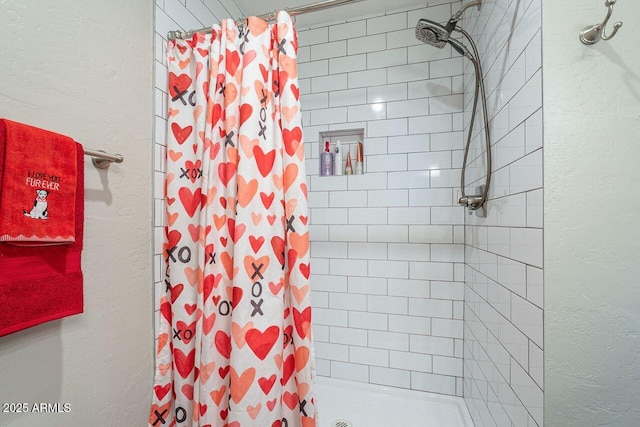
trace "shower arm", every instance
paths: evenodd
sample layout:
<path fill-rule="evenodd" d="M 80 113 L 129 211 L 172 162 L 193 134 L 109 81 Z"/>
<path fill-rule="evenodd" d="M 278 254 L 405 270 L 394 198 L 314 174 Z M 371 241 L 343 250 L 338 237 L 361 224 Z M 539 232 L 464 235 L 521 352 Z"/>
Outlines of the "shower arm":
<path fill-rule="evenodd" d="M 462 197 L 458 200 L 460 205 L 468 207 L 470 212 L 481 208 L 486 209 L 486 205 L 491 178 L 491 170 L 492 166 L 491 157 L 491 147 L 486 100 L 486 96 L 483 78 L 482 69 L 479 58 L 479 53 L 476 46 L 471 37 L 462 27 L 456 25 L 455 30 L 461 33 L 469 42 L 472 48 L 475 58 L 472 62 L 474 66 L 476 77 L 476 82 L 473 111 L 477 109 L 478 89 L 481 92 L 484 123 L 486 154 L 487 163 L 486 168 L 485 184 L 481 195 L 467 196 L 465 193 L 465 175 L 469 149 L 472 137 L 473 126 L 476 114 L 472 114 L 465 150 L 461 175 L 461 193 Z"/>
<path fill-rule="evenodd" d="M 477 1 L 473 1 L 466 4 L 459 10 L 450 18 L 450 22 L 456 22 L 460 19 L 462 15 L 468 8 L 472 7 L 477 6 L 478 10 L 481 8 L 482 4 L 482 0 L 475 0 Z"/>

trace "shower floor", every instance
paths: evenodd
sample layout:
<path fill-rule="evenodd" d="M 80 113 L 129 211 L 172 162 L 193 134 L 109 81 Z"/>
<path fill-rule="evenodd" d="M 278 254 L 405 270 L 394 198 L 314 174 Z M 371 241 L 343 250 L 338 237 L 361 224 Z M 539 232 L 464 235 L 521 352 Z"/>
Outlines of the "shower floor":
<path fill-rule="evenodd" d="M 347 420 L 355 427 L 473 427 L 473 423 L 462 398 L 431 393 L 367 384 L 324 377 L 317 377 L 316 384 L 319 416 L 320 422 L 319 427 L 334 427 L 333 420 Z"/>

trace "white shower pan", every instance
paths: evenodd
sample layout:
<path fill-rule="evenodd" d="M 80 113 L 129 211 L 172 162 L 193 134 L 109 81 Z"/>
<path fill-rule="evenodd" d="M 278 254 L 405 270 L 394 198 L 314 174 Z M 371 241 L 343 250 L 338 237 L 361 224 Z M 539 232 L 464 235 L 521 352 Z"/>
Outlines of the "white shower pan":
<path fill-rule="evenodd" d="M 472 421 L 463 399 L 458 397 L 355 382 L 323 377 L 316 377 L 317 402 L 320 422 L 319 427 L 473 427 Z"/>

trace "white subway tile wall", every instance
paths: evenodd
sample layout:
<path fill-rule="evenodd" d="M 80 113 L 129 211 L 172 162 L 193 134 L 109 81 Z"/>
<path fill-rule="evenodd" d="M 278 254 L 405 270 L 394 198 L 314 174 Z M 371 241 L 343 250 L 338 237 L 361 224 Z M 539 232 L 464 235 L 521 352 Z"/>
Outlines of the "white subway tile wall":
<path fill-rule="evenodd" d="M 300 51 L 310 51 L 310 57 L 299 57 L 304 131 L 307 159 L 310 206 L 312 279 L 317 370 L 320 375 L 385 385 L 463 396 L 463 331 L 464 211 L 455 204 L 462 157 L 463 63 L 449 48 L 440 51 L 416 41 L 414 30 L 418 17 L 445 20 L 460 6 L 460 1 L 441 2 L 436 6 L 386 13 L 349 22 L 299 31 Z M 318 177 L 319 132 L 328 129 L 347 129 L 364 127 L 365 175 Z M 540 199 L 531 198 L 531 204 L 540 203 Z M 527 248 L 522 247 L 523 256 L 528 256 Z"/>
<path fill-rule="evenodd" d="M 470 31 L 478 45 L 484 69 L 489 109 L 490 130 L 492 135 L 493 175 L 488 206 L 489 217 L 465 216 L 464 393 L 464 397 L 476 426 L 543 426 L 543 359 L 542 196 L 541 49 L 540 40 L 541 18 L 541 0 L 506 1 L 486 2 L 479 12 L 474 8 L 468 12 L 462 26 Z M 472 161 L 467 173 L 468 191 L 483 183 L 486 163 L 484 159 L 484 138 L 481 121 L 477 121 L 470 157 Z M 465 127 L 469 123 L 473 90 L 473 68 L 465 64 Z M 452 328 L 457 324 L 441 324 L 442 328 Z M 432 333 L 436 332 L 436 324 L 432 322 Z"/>

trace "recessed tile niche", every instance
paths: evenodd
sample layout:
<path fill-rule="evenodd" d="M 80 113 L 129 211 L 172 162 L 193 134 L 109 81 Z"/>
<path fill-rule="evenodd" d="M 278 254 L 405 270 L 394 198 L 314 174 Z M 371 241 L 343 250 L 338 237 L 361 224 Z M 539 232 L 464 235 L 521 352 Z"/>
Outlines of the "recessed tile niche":
<path fill-rule="evenodd" d="M 326 142 L 329 142 L 329 149 L 331 153 L 335 153 L 336 142 L 340 141 L 342 149 L 342 175 L 348 175 L 345 173 L 348 154 L 351 159 L 352 170 L 352 174 L 364 174 L 365 169 L 364 152 L 364 128 L 358 128 L 356 129 L 351 129 L 327 131 L 319 132 L 319 149 L 320 175 L 325 176 L 336 176 L 335 173 L 324 175 L 322 174 L 323 164 L 322 155 L 326 148 Z M 362 172 L 356 172 L 357 153 L 359 141 L 363 145 L 362 152 Z M 335 163 L 332 171 L 335 171 Z"/>

